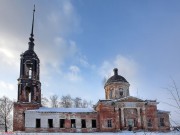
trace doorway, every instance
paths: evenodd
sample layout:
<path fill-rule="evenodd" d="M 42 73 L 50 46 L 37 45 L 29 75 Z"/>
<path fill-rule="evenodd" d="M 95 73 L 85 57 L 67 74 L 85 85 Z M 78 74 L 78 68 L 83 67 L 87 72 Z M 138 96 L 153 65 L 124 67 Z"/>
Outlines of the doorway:
<path fill-rule="evenodd" d="M 134 119 L 127 119 L 127 126 L 129 131 L 132 131 L 132 129 L 134 126 Z"/>

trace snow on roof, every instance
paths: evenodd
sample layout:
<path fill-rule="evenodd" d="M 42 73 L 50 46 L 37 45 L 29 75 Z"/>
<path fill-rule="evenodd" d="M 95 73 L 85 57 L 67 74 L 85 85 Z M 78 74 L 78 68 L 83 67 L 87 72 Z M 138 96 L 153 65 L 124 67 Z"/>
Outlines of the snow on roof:
<path fill-rule="evenodd" d="M 39 109 L 31 110 L 25 110 L 28 112 L 48 112 L 52 113 L 65 112 L 94 112 L 96 111 L 92 108 L 54 108 L 40 107 Z"/>

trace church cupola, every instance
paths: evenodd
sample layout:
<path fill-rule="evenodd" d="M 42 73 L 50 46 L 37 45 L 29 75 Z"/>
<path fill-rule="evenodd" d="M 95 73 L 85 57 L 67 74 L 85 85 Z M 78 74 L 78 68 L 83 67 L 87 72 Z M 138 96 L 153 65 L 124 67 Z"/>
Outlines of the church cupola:
<path fill-rule="evenodd" d="M 18 102 L 24 102 L 37 103 L 41 103 L 41 84 L 39 80 L 40 78 L 40 61 L 34 50 L 34 35 L 33 31 L 34 27 L 34 18 L 35 8 L 34 6 L 33 14 L 32 27 L 30 36 L 29 40 L 30 40 L 28 44 L 29 46 L 28 50 L 21 54 L 20 67 L 20 76 L 18 80 Z"/>
<path fill-rule="evenodd" d="M 123 76 L 119 75 L 118 74 L 118 69 L 116 68 L 114 68 L 114 75 L 109 78 L 106 82 L 104 87 L 106 96 L 106 99 L 118 99 L 129 96 L 129 88 L 130 84 L 128 82 Z"/>

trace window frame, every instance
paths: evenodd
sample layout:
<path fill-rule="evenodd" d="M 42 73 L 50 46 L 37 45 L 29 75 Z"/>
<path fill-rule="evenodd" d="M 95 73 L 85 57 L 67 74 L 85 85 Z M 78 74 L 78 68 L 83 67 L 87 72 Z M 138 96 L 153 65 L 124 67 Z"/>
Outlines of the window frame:
<path fill-rule="evenodd" d="M 112 128 L 112 120 L 110 119 L 108 120 L 107 121 L 107 126 L 108 128 Z"/>
<path fill-rule="evenodd" d="M 147 121 L 147 125 L 148 127 L 152 127 L 152 119 L 150 117 Z"/>
<path fill-rule="evenodd" d="M 164 118 L 163 118 L 161 118 L 159 119 L 160 127 L 164 127 L 165 125 L 164 119 L 165 120 Z"/>

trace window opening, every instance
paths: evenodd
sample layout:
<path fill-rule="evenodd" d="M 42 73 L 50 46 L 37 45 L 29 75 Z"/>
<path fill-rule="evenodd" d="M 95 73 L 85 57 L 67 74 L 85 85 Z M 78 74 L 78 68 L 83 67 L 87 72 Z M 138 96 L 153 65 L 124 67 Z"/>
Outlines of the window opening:
<path fill-rule="evenodd" d="M 48 119 L 48 124 L 49 128 L 53 128 L 53 119 Z"/>
<path fill-rule="evenodd" d="M 120 96 L 123 96 L 123 91 L 120 91 Z"/>
<path fill-rule="evenodd" d="M 135 118 L 134 120 L 134 126 L 136 127 L 137 126 L 137 122 Z"/>
<path fill-rule="evenodd" d="M 32 69 L 33 68 L 29 67 L 29 70 L 28 74 L 29 72 L 28 77 L 31 78 L 32 78 Z"/>
<path fill-rule="evenodd" d="M 107 122 L 107 126 L 110 127 L 112 127 L 112 120 L 108 120 Z"/>
<path fill-rule="evenodd" d="M 64 128 L 65 126 L 65 119 L 60 119 L 60 128 Z"/>
<path fill-rule="evenodd" d="M 164 122 L 164 118 L 160 118 L 160 126 L 165 126 Z"/>
<path fill-rule="evenodd" d="M 75 119 L 71 119 L 71 128 L 76 128 L 76 123 Z"/>
<path fill-rule="evenodd" d="M 36 97 L 36 101 L 39 101 L 39 97 L 37 95 Z"/>
<path fill-rule="evenodd" d="M 28 94 L 29 98 L 28 96 L 28 101 L 31 102 L 31 92 L 29 92 Z"/>
<path fill-rule="evenodd" d="M 148 119 L 148 124 L 147 122 L 148 127 L 152 127 L 152 120 L 150 119 Z"/>
<path fill-rule="evenodd" d="M 92 128 L 96 128 L 96 120 L 92 120 Z"/>
<path fill-rule="evenodd" d="M 86 128 L 86 123 L 85 119 L 82 119 L 81 122 L 81 126 L 82 128 Z"/>
<path fill-rule="evenodd" d="M 112 98 L 112 94 L 113 92 L 111 89 L 110 94 L 110 98 Z"/>
<path fill-rule="evenodd" d="M 41 126 L 41 120 L 40 119 L 36 119 L 36 128 L 40 128 Z"/>
<path fill-rule="evenodd" d="M 26 91 L 26 100 L 27 102 L 31 102 L 31 94 L 30 87 L 27 86 L 25 89 Z"/>

